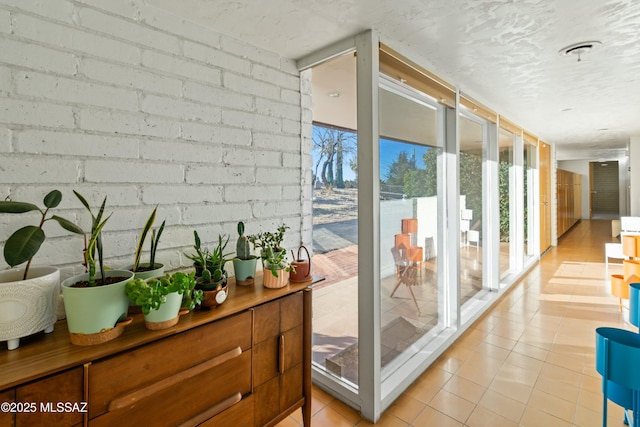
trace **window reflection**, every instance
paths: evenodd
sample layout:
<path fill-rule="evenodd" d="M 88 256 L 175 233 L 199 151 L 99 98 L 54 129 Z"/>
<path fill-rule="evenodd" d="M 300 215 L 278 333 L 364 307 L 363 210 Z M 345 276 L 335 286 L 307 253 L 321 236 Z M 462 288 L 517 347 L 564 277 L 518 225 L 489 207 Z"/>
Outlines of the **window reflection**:
<path fill-rule="evenodd" d="M 443 304 L 438 273 L 438 227 L 440 223 L 439 204 L 439 190 L 443 184 L 440 164 L 442 151 L 438 126 L 438 118 L 441 113 L 437 106 L 415 97 L 410 94 L 381 89 L 380 96 L 380 251 L 381 303 L 381 363 L 384 370 L 403 353 L 408 357 L 413 350 L 411 346 L 418 341 L 426 342 L 432 334 L 441 329 Z"/>

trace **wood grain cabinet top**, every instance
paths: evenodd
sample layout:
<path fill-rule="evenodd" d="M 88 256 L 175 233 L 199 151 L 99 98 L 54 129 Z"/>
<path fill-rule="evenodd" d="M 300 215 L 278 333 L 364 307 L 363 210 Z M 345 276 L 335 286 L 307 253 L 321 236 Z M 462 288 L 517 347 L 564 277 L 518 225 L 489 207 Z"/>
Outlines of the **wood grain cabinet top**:
<path fill-rule="evenodd" d="M 311 381 L 311 295 L 309 283 L 293 284 L 281 289 L 265 289 L 257 279 L 254 286 L 238 287 L 230 280 L 228 301 L 213 310 L 193 312 L 181 317 L 179 324 L 167 330 L 151 331 L 146 329 L 141 315 L 134 316 L 134 321 L 118 339 L 97 346 L 81 347 L 70 344 L 65 321 L 57 322 L 53 334 L 39 334 L 23 343 L 19 349 L 0 351 L 0 396 L 5 402 L 22 400 L 86 402 L 89 411 L 57 414 L 0 414 L 0 424 L 10 426 L 31 425 L 90 426 L 131 425 L 274 425 L 302 406 L 305 425 L 310 423 Z M 277 393 L 266 400 L 257 398 L 273 392 Z"/>

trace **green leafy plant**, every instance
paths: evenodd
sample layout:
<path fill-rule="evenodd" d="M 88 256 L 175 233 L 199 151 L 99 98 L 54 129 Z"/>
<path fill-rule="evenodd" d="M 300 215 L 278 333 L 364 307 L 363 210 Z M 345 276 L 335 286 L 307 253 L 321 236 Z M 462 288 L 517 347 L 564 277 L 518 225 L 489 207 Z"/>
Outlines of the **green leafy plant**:
<path fill-rule="evenodd" d="M 275 277 L 278 277 L 277 270 L 284 269 L 290 272 L 292 267 L 286 258 L 286 250 L 281 246 L 284 239 L 284 234 L 289 227 L 283 224 L 278 227 L 276 232 L 262 232 L 255 235 L 248 236 L 248 240 L 257 248 L 261 248 L 261 256 L 266 268 L 268 268 Z"/>
<path fill-rule="evenodd" d="M 44 210 L 33 204 L 24 202 L 19 202 L 8 200 L 0 201 L 0 213 L 5 213 L 18 214 L 33 211 L 37 211 L 42 215 L 38 226 L 30 225 L 21 228 L 14 232 L 7 240 L 4 247 L 4 259 L 9 266 L 14 267 L 27 261 L 22 280 L 26 280 L 32 260 L 39 250 L 46 237 L 42 227 L 46 221 L 53 220 L 66 230 L 78 234 L 85 234 L 82 229 L 67 219 L 54 215 L 47 217 L 49 210 L 57 207 L 60 203 L 62 199 L 62 193 L 57 190 L 53 190 L 44 197 L 43 203 L 45 207 Z"/>
<path fill-rule="evenodd" d="M 181 272 L 177 272 L 170 275 L 165 275 L 164 277 L 145 279 L 147 280 L 137 278 L 127 283 L 125 289 L 131 303 L 141 307 L 143 313 L 148 314 L 153 310 L 157 310 L 160 306 L 166 302 L 168 294 L 177 292 L 183 296 L 182 301 L 182 306 L 192 311 L 198 303 L 202 303 L 203 292 L 195 289 L 196 283 L 194 272 L 188 274 Z"/>
<path fill-rule="evenodd" d="M 286 250 L 282 248 L 275 250 L 271 247 L 267 247 L 264 251 L 264 255 L 263 257 L 266 268 L 270 270 L 274 277 L 278 277 L 277 271 L 283 269 L 288 272 L 295 271 L 294 267 L 288 262 L 286 255 Z"/>
<path fill-rule="evenodd" d="M 156 218 L 157 205 L 147 220 L 139 238 L 135 254 L 133 268 L 133 272 L 138 271 L 144 243 L 148 233 L 151 229 L 151 237 L 150 258 L 149 267 L 151 270 L 155 269 L 155 257 L 160 237 L 164 229 L 166 220 L 165 222 L 164 220 L 158 230 L 152 228 Z"/>
<path fill-rule="evenodd" d="M 247 260 L 257 258 L 253 255 L 251 253 L 250 241 L 248 237 L 244 235 L 244 224 L 242 221 L 238 223 L 237 228 L 239 236 L 236 245 L 236 257 L 241 260 Z"/>
<path fill-rule="evenodd" d="M 89 274 L 88 283 L 90 287 L 96 286 L 96 281 L 95 277 L 96 271 L 96 261 L 95 257 L 97 251 L 98 259 L 98 263 L 100 270 L 102 281 L 104 283 L 105 273 L 104 275 L 103 249 L 101 233 L 104 226 L 112 214 L 103 219 L 103 216 L 107 198 L 105 197 L 100 207 L 98 214 L 94 215 L 88 202 L 81 194 L 74 190 L 76 196 L 89 212 L 92 218 L 92 224 L 91 233 L 86 245 L 85 256 L 85 261 Z"/>
<path fill-rule="evenodd" d="M 264 253 L 267 248 L 271 248 L 274 253 L 279 249 L 282 249 L 282 243 L 284 239 L 284 235 L 286 231 L 289 227 L 283 224 L 277 228 L 277 232 L 263 232 L 253 235 L 248 236 L 248 240 L 253 244 L 255 248 L 260 248 L 264 259 Z"/>

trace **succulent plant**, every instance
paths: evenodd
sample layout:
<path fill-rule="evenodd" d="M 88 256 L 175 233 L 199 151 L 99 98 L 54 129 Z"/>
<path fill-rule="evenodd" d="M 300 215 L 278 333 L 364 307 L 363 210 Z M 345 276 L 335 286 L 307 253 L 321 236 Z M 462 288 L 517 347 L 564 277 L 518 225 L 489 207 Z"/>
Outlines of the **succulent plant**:
<path fill-rule="evenodd" d="M 239 235 L 236 247 L 236 253 L 238 258 L 242 260 L 247 260 L 252 258 L 250 244 L 248 237 L 244 235 L 244 224 L 241 220 L 237 226 L 238 233 Z"/>

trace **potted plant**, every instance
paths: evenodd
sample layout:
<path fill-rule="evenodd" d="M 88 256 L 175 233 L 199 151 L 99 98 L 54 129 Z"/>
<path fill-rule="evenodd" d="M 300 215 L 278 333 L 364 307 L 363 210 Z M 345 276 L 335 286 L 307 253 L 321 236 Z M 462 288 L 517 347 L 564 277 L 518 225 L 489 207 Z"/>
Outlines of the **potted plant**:
<path fill-rule="evenodd" d="M 227 288 L 226 273 L 224 266 L 228 260 L 226 257 L 231 253 L 224 254 L 224 251 L 228 243 L 229 237 L 226 235 L 226 239 L 221 235 L 218 236 L 218 243 L 212 252 L 202 248 L 200 239 L 198 233 L 194 229 L 194 239 L 195 241 L 194 248 L 197 253 L 186 256 L 194 262 L 196 281 L 196 288 L 203 291 L 203 300 L 201 304 L 204 307 L 215 307 L 223 303 L 226 299 L 228 295 Z"/>
<path fill-rule="evenodd" d="M 253 243 L 255 248 L 260 248 L 263 265 L 263 286 L 270 288 L 279 288 L 288 285 L 289 274 L 292 268 L 286 257 L 286 249 L 282 247 L 285 232 L 288 227 L 284 224 L 279 226 L 276 232 L 262 232 L 256 235 L 249 236 L 249 240 Z"/>
<path fill-rule="evenodd" d="M 286 254 L 286 250 L 275 250 L 270 247 L 266 247 L 263 259 L 264 266 L 263 269 L 263 285 L 268 288 L 280 288 L 286 286 L 289 281 L 290 274 L 294 269 L 287 259 Z"/>
<path fill-rule="evenodd" d="M 134 273 L 134 278 L 148 279 L 154 277 L 159 277 L 164 275 L 164 265 L 155 261 L 158 244 L 165 226 L 165 220 L 156 231 L 153 227 L 156 217 L 157 205 L 147 220 L 144 227 L 141 232 L 136 249 L 133 264 L 124 268 L 130 270 Z M 140 263 L 144 244 L 148 234 L 151 230 L 150 253 L 149 263 Z"/>
<path fill-rule="evenodd" d="M 126 284 L 125 289 L 130 302 L 141 307 L 145 320 L 146 327 L 151 330 L 165 329 L 175 325 L 178 321 L 180 315 L 188 312 L 202 301 L 202 291 L 195 290 L 196 282 L 194 273 L 187 274 L 182 272 L 177 272 L 166 276 L 146 279 L 136 278 Z"/>
<path fill-rule="evenodd" d="M 85 252 L 85 259 L 88 272 L 84 274 L 71 277 L 62 282 L 62 287 L 64 303 L 71 342 L 76 345 L 90 345 L 102 343 L 115 338 L 122 334 L 126 325 L 130 323 L 131 319 L 127 318 L 128 300 L 125 290 L 126 283 L 133 279 L 133 272 L 124 270 L 105 270 L 103 259 L 103 250 L 101 234 L 103 228 L 111 215 L 103 218 L 106 201 L 106 196 L 101 205 L 98 214 L 94 216 L 89 204 L 83 196 L 74 191 L 76 196 L 89 212 L 92 218 L 92 226 Z"/>
<path fill-rule="evenodd" d="M 31 267 L 32 261 L 46 238 L 43 227 L 46 221 L 53 220 L 65 229 L 78 234 L 85 234 L 82 229 L 70 221 L 55 215 L 47 216 L 50 210 L 57 207 L 62 199 L 61 191 L 53 190 L 43 197 L 44 210 L 30 203 L 7 200 L 0 202 L 0 213 L 8 213 L 17 214 L 36 211 L 41 215 L 39 225 L 27 225 L 17 230 L 6 240 L 4 248 L 4 259 L 11 269 L 0 272 L 0 310 L 2 314 L 0 321 L 0 341 L 7 341 L 9 351 L 18 348 L 20 338 L 42 331 L 49 334 L 53 331 L 56 320 L 57 303 L 60 290 L 60 273 L 58 268 L 45 266 L 39 267 Z M 25 268 L 13 268 L 25 262 Z"/>
<path fill-rule="evenodd" d="M 236 284 L 241 285 L 253 285 L 256 271 L 257 256 L 251 254 L 250 242 L 247 236 L 244 235 L 244 222 L 238 222 L 237 229 L 239 235 L 236 246 L 236 257 L 232 260 L 233 262 Z"/>

